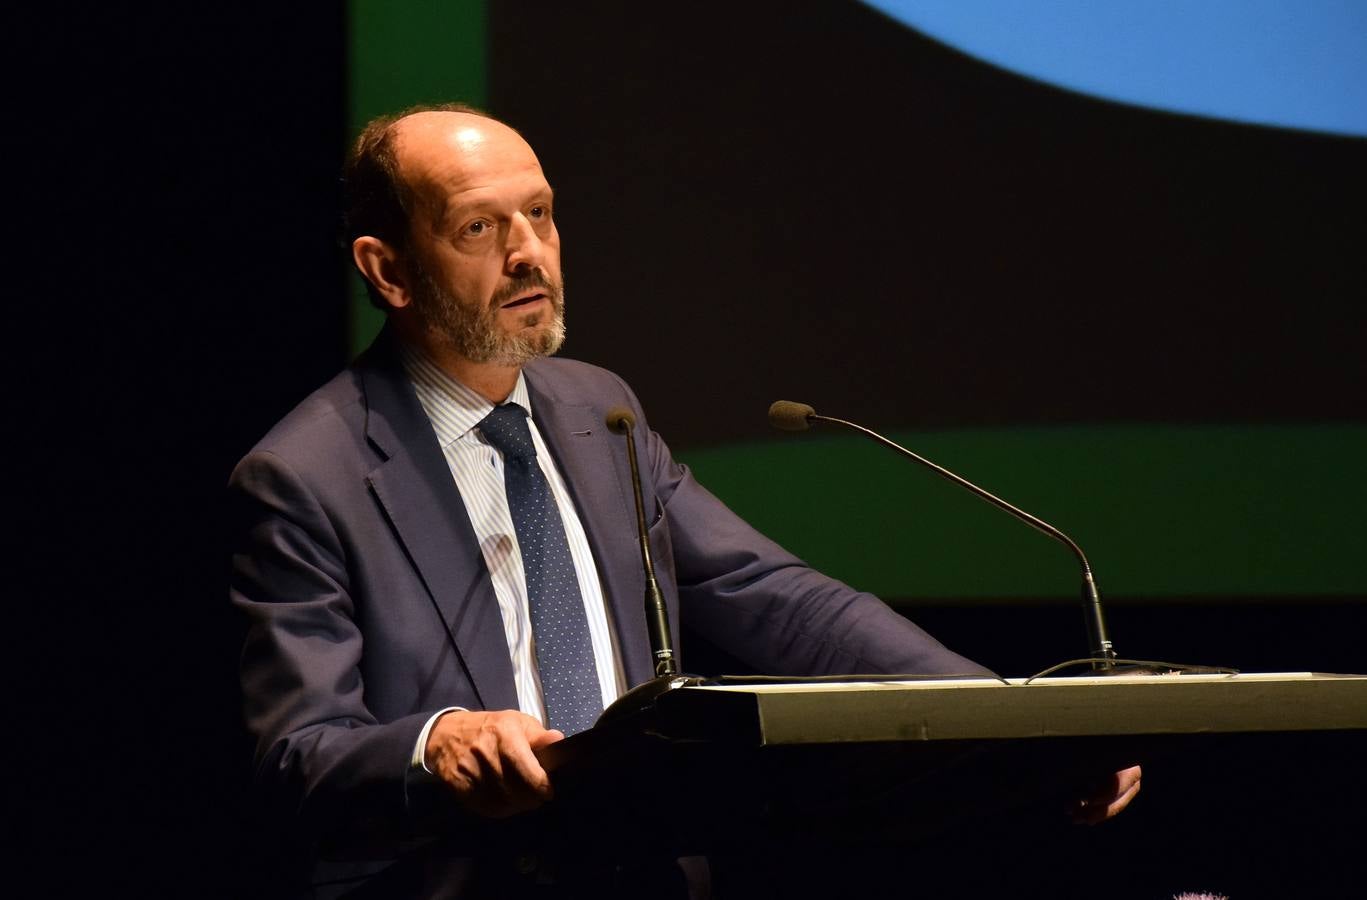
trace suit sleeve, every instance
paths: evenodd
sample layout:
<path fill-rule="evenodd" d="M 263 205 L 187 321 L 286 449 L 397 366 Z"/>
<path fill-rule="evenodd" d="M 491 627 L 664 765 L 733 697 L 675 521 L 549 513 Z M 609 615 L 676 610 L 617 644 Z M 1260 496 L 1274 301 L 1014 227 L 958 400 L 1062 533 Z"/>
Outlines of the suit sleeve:
<path fill-rule="evenodd" d="M 229 482 L 233 541 L 230 583 L 231 600 L 249 622 L 240 666 L 246 724 L 256 741 L 256 780 L 269 805 L 302 827 L 303 833 L 324 838 L 335 833 L 383 843 L 409 836 L 431 787 L 408 773 L 414 745 L 430 714 L 426 711 L 381 724 L 365 704 L 361 665 L 362 643 L 342 549 L 324 508 L 286 461 L 269 452 L 255 452 L 241 462 Z"/>
<path fill-rule="evenodd" d="M 767 674 L 802 675 L 901 673 L 955 676 L 991 676 L 991 671 L 952 651 L 878 599 L 818 572 L 748 525 L 694 479 L 687 467 L 676 462 L 661 438 L 646 427 L 642 465 L 653 474 L 656 496 L 666 519 L 682 617 L 693 629 L 726 652 Z"/>

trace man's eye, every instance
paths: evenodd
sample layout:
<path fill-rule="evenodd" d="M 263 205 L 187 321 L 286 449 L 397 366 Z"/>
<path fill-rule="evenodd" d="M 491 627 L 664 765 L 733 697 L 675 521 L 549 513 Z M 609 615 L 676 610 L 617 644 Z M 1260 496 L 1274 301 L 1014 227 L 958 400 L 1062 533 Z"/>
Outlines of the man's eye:
<path fill-rule="evenodd" d="M 539 219 L 549 217 L 550 211 L 548 207 L 544 206 L 535 206 L 530 209 L 529 214 L 532 219 Z"/>
<path fill-rule="evenodd" d="M 469 224 L 465 229 L 466 233 L 474 236 L 481 235 L 486 229 L 487 223 L 481 221 L 477 221 Z"/>

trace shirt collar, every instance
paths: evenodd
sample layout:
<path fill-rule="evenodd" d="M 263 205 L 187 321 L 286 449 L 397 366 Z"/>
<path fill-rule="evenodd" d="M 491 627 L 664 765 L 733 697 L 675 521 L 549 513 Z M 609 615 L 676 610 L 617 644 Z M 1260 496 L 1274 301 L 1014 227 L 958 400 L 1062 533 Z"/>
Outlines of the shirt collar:
<path fill-rule="evenodd" d="M 494 405 L 480 394 L 444 372 L 424 354 L 415 348 L 401 343 L 399 350 L 403 365 L 414 386 L 419 401 L 432 424 L 440 444 L 444 448 L 470 433 L 493 409 Z M 532 415 L 529 395 L 523 374 L 520 370 L 513 390 L 505 402 L 515 402 Z"/>

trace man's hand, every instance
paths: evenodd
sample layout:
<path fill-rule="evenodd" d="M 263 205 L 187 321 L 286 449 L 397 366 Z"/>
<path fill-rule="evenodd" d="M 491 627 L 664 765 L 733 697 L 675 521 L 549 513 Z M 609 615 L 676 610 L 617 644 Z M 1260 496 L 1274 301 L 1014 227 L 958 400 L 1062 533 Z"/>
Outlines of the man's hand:
<path fill-rule="evenodd" d="M 425 763 L 430 770 L 454 789 L 459 803 L 474 813 L 491 817 L 505 817 L 536 808 L 552 797 L 552 787 L 548 776 L 532 752 L 564 738 L 560 731 L 546 729 L 534 719 L 518 711 L 507 710 L 494 712 L 452 711 L 439 716 L 429 733 L 425 749 Z"/>
<path fill-rule="evenodd" d="M 1075 824 L 1095 825 L 1120 813 L 1131 801 L 1140 789 L 1141 769 L 1138 765 L 1115 773 L 1091 795 L 1079 801 L 1069 810 Z"/>

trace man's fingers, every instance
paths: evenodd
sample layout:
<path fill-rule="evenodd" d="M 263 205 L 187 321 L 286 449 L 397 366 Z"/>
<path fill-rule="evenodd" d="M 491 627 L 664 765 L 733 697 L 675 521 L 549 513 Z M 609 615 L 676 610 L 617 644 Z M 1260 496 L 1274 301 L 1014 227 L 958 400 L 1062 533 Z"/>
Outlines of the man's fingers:
<path fill-rule="evenodd" d="M 547 730 L 541 728 L 537 734 L 528 733 L 528 742 L 533 750 L 538 750 L 544 747 L 564 739 L 564 735 L 561 731 L 553 729 Z"/>
<path fill-rule="evenodd" d="M 534 809 L 552 796 L 550 779 L 533 753 L 533 747 L 547 744 L 564 737 L 560 732 L 544 729 L 539 722 L 519 712 L 508 710 L 493 712 L 450 712 L 439 718 L 434 725 L 428 740 L 429 767 L 452 787 L 459 802 L 476 813 L 494 817 L 503 817 Z"/>
<path fill-rule="evenodd" d="M 1115 773 L 1109 777 L 1103 787 L 1088 797 L 1080 801 L 1070 811 L 1073 821 L 1078 824 L 1094 825 L 1113 817 L 1126 808 L 1140 790 L 1142 773 L 1141 768 L 1136 766 Z"/>
<path fill-rule="evenodd" d="M 505 747 L 506 758 L 511 770 L 510 775 L 514 775 L 519 783 L 542 800 L 548 800 L 552 795 L 552 789 L 549 777 L 535 756 L 529 743 L 523 738 L 515 743 L 511 743 Z M 509 777 L 504 781 L 511 783 L 513 779 Z"/>
<path fill-rule="evenodd" d="M 557 730 L 549 730 L 530 717 L 523 715 L 514 724 L 518 732 L 508 736 L 505 746 L 506 756 L 522 781 L 539 795 L 547 799 L 551 796 L 550 778 L 534 755 L 534 750 L 564 738 L 563 733 Z"/>
<path fill-rule="evenodd" d="M 1141 785 L 1139 767 L 1117 773 L 1121 793 L 1106 806 L 1106 818 L 1113 817 L 1125 808 L 1139 791 Z"/>

